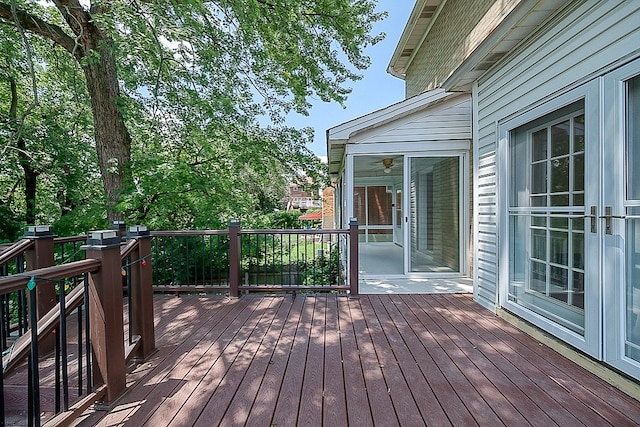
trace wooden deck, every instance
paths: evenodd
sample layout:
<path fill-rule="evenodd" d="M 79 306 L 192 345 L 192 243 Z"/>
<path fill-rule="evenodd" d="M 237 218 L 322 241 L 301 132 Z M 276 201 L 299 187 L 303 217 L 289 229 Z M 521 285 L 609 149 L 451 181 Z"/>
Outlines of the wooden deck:
<path fill-rule="evenodd" d="M 620 426 L 640 424 L 640 403 L 624 394 L 474 303 L 469 294 L 443 294 L 435 295 L 379 295 L 350 299 L 340 296 L 245 296 L 238 300 L 207 296 L 155 296 L 157 352 L 150 360 L 132 370 L 128 392 L 107 412 L 93 412 L 81 420 L 78 425 L 186 426 L 242 425 L 255 426 L 371 426 L 469 425 L 546 426 Z"/>

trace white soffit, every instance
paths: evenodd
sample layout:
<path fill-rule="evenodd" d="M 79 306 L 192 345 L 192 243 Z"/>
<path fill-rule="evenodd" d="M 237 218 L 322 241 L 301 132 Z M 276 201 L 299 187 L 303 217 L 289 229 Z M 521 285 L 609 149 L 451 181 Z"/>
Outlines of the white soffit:
<path fill-rule="evenodd" d="M 450 75 L 444 82 L 442 87 L 450 91 L 470 91 L 474 81 L 483 74 L 503 57 L 535 32 L 543 24 L 554 16 L 571 1 L 565 0 L 545 0 L 531 1 L 527 0 L 519 3 L 502 21 Z"/>

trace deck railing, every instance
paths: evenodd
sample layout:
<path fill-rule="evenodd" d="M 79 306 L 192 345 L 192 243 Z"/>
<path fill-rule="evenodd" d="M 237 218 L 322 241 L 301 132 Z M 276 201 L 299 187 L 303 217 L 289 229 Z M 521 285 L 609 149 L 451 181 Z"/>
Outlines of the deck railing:
<path fill-rule="evenodd" d="M 239 222 L 232 221 L 228 230 L 186 231 L 162 231 L 152 232 L 152 254 L 154 261 L 153 279 L 155 291 L 170 292 L 225 292 L 237 298 L 241 292 L 348 292 L 352 297 L 358 294 L 358 269 L 357 222 L 353 221 L 349 229 L 246 230 L 241 228 Z"/>
<path fill-rule="evenodd" d="M 39 425 L 44 413 L 48 425 L 67 424 L 82 411 L 99 400 L 109 403 L 114 401 L 125 388 L 126 363 L 132 358 L 144 359 L 155 351 L 152 291 L 225 292 L 234 298 L 245 292 L 348 292 L 351 297 L 358 296 L 358 223 L 353 221 L 348 230 L 244 230 L 234 220 L 227 231 L 148 232 L 143 226 L 130 227 L 124 240 L 124 223 L 111 230 L 92 232 L 87 236 L 55 238 L 49 228 L 31 227 L 20 242 L 0 249 L 0 344 L 3 352 L 3 373 L 0 377 L 0 425 L 6 422 L 7 408 L 17 412 L 23 404 L 29 425 Z M 26 370 L 28 379 L 13 373 Z M 42 390 L 53 395 L 41 400 Z M 11 393 L 6 393 L 8 383 L 12 384 Z M 27 402 L 21 397 L 27 393 Z"/>
<path fill-rule="evenodd" d="M 0 424 L 26 421 L 30 425 L 40 425 L 43 413 L 48 425 L 66 424 L 97 401 L 111 402 L 125 389 L 126 361 L 134 357 L 144 359 L 155 350 L 150 257 L 150 237 L 144 229 L 131 227 L 131 239 L 124 244 L 114 231 L 95 232 L 81 238 L 54 239 L 49 231 L 32 235 L 0 253 L 0 266 L 4 273 L 13 273 L 0 278 L 1 317 L 0 334 L 2 338 L 3 374 L 0 378 Z M 25 309 L 28 313 L 25 328 L 28 334 L 13 325 L 19 321 L 11 311 L 19 304 L 15 297 L 20 292 L 27 293 Z M 85 257 L 78 252 L 80 240 L 87 242 L 82 248 L 87 259 L 63 262 Z M 27 380 L 25 385 L 23 361 L 28 357 Z M 129 308 L 127 329 L 123 313 L 123 305 Z M 71 249 L 57 250 L 56 245 L 71 245 Z M 16 420 L 16 416 L 26 412 L 26 420 Z M 129 304 L 123 304 L 123 294 L 127 295 Z M 25 266 L 23 271 L 13 264 Z M 20 258 L 27 259 L 23 265 Z"/>

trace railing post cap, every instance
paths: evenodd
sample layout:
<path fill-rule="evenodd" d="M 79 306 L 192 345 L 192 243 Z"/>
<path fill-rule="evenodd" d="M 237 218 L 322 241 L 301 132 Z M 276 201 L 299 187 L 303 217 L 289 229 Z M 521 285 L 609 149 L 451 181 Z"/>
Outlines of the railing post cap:
<path fill-rule="evenodd" d="M 358 219 L 355 217 L 351 217 L 349 220 L 349 225 L 358 225 Z"/>
<path fill-rule="evenodd" d="M 127 233 L 127 237 L 148 237 L 150 236 L 150 232 L 146 226 L 142 225 L 133 225 L 135 226 L 130 226 Z"/>
<path fill-rule="evenodd" d="M 54 237 L 53 233 L 51 229 L 51 225 L 34 225 L 25 227 L 24 236 L 26 238 L 43 238 Z"/>
<path fill-rule="evenodd" d="M 117 230 L 96 230 L 90 232 L 87 238 L 87 244 L 80 247 L 83 249 L 93 248 L 97 248 L 101 249 L 108 248 L 116 246 L 120 247 L 120 238 L 118 235 Z"/>
<path fill-rule="evenodd" d="M 124 238 L 125 238 L 127 233 L 127 229 L 125 221 L 121 220 L 114 220 L 116 221 L 112 221 L 111 230 L 116 230 L 118 233 L 119 237 Z"/>
<path fill-rule="evenodd" d="M 231 219 L 229 223 L 229 226 L 232 227 L 240 227 L 240 220 L 236 219 Z"/>

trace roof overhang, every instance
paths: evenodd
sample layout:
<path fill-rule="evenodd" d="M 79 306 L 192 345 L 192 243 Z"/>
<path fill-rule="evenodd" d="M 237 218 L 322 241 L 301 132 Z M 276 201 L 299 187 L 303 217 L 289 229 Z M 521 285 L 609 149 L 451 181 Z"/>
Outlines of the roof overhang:
<path fill-rule="evenodd" d="M 447 0 L 417 0 L 405 26 L 405 27 L 387 68 L 387 72 L 396 77 L 403 79 L 405 78 L 406 70 L 412 61 L 417 51 L 423 42 L 430 29 Z"/>
<path fill-rule="evenodd" d="M 468 55 L 464 61 L 456 67 L 442 84 L 442 88 L 448 91 L 470 91 L 473 82 L 509 52 L 518 46 L 544 23 L 569 4 L 571 0 L 521 0 L 507 13 L 493 31 L 472 51 Z M 430 29 L 445 5 L 446 0 L 418 0 L 415 5 L 388 67 L 388 72 L 396 77 L 404 78 L 406 71 L 429 33 Z"/>
<path fill-rule="evenodd" d="M 441 89 L 434 89 L 404 100 L 384 108 L 340 124 L 331 128 L 326 131 L 328 166 L 329 174 L 334 175 L 340 172 L 344 158 L 346 146 L 350 139 L 362 132 L 382 126 L 388 123 L 422 110 L 451 98 L 460 95 L 455 93 L 449 93 Z"/>
<path fill-rule="evenodd" d="M 545 23 L 571 2 L 567 0 L 540 0 L 538 1 L 522 1 L 507 14 L 502 21 L 470 54 L 449 76 L 441 85 L 445 90 L 454 91 L 470 91 L 474 81 L 488 70 L 509 52 L 515 49 Z"/>

